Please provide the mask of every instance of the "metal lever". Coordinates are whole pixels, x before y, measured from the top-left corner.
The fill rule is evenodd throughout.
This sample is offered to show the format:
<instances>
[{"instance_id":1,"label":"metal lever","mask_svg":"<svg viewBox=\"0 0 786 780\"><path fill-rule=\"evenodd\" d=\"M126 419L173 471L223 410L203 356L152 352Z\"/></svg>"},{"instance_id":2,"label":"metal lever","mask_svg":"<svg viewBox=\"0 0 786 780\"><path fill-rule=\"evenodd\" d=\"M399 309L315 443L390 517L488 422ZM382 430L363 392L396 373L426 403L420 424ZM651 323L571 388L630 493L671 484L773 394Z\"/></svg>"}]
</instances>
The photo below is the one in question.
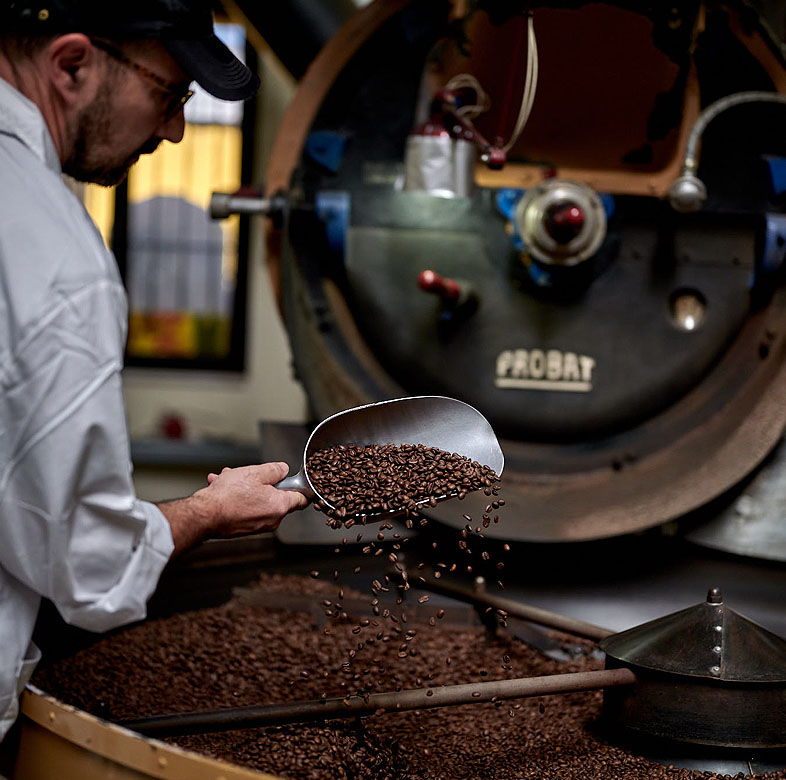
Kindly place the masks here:
<instances>
[{"instance_id":1,"label":"metal lever","mask_svg":"<svg viewBox=\"0 0 786 780\"><path fill-rule=\"evenodd\" d=\"M277 193L269 197L263 197L257 193L251 194L246 190L239 190L234 193L213 192L211 196L210 207L210 215L212 219L224 219L235 214L268 216L272 218L275 225L280 226L287 203L287 197L282 193Z\"/></svg>"},{"instance_id":2,"label":"metal lever","mask_svg":"<svg viewBox=\"0 0 786 780\"><path fill-rule=\"evenodd\" d=\"M489 594L479 587L471 590L429 577L417 576L413 574L409 579L414 587L445 595L451 598L472 604L477 608L489 607L502 610L508 615L577 636L597 641L612 635L612 630L522 603L515 600Z\"/></svg>"},{"instance_id":3,"label":"metal lever","mask_svg":"<svg viewBox=\"0 0 786 780\"><path fill-rule=\"evenodd\" d=\"M441 276L432 270L428 269L421 272L418 276L418 285L423 291L436 294L446 306L455 306L460 300L462 293L462 289L459 283L453 279Z\"/></svg>"},{"instance_id":4,"label":"metal lever","mask_svg":"<svg viewBox=\"0 0 786 780\"><path fill-rule=\"evenodd\" d=\"M463 281L441 276L431 269L420 271L417 280L418 286L423 291L437 296L441 304L441 311L440 318L442 325L457 324L468 318L476 311L479 302L477 294L471 284Z\"/></svg>"},{"instance_id":5,"label":"metal lever","mask_svg":"<svg viewBox=\"0 0 786 780\"><path fill-rule=\"evenodd\" d=\"M119 721L118 725L144 735L155 737L210 733L293 723L368 716L384 711L397 712L494 701L588 691L636 684L636 674L628 668L609 669L431 687L369 694L365 696L340 697L244 707L176 713Z\"/></svg>"}]
</instances>

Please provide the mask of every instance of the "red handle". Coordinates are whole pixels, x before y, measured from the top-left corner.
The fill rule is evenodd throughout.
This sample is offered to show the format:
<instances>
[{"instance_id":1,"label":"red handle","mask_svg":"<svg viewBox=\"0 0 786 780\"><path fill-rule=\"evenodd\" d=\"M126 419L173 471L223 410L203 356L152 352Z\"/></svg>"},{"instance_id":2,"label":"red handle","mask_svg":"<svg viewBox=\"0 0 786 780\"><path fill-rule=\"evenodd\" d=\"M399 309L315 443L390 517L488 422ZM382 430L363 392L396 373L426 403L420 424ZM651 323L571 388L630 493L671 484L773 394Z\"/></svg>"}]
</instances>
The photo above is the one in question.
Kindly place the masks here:
<instances>
[{"instance_id":1,"label":"red handle","mask_svg":"<svg viewBox=\"0 0 786 780\"><path fill-rule=\"evenodd\" d=\"M420 272L418 276L418 285L421 290L438 295L441 299L447 303L454 303L459 299L461 290L459 284L454 280L446 277L442 277L433 270L428 269Z\"/></svg>"},{"instance_id":2,"label":"red handle","mask_svg":"<svg viewBox=\"0 0 786 780\"><path fill-rule=\"evenodd\" d=\"M566 244L573 240L581 231L585 222L585 215L581 208L573 204L560 204L548 210L544 219L546 230L555 241Z\"/></svg>"}]
</instances>

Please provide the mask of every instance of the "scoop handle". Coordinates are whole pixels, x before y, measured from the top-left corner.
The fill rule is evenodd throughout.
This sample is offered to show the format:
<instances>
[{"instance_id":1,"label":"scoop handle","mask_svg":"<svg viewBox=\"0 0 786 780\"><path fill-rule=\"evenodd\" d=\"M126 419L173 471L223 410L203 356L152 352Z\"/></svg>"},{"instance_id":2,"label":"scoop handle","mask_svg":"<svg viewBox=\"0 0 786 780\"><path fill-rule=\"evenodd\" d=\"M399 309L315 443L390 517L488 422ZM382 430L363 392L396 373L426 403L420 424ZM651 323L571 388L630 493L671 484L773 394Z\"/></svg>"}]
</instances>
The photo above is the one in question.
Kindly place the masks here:
<instances>
[{"instance_id":1,"label":"scoop handle","mask_svg":"<svg viewBox=\"0 0 786 780\"><path fill-rule=\"evenodd\" d=\"M302 470L296 474L288 476L274 485L278 489L299 492L312 502L315 499L315 495Z\"/></svg>"}]
</instances>

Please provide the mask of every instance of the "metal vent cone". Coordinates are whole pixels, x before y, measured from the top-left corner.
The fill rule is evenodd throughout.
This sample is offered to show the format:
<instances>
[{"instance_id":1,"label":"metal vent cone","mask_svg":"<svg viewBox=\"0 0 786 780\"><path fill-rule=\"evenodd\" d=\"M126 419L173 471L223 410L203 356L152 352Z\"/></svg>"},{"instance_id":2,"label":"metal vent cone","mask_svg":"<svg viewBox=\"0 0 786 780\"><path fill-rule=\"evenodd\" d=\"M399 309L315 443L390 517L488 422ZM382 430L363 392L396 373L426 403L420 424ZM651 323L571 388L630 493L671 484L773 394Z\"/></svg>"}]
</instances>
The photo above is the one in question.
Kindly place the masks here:
<instances>
[{"instance_id":1,"label":"metal vent cone","mask_svg":"<svg viewBox=\"0 0 786 780\"><path fill-rule=\"evenodd\" d=\"M611 658L626 664L656 671L735 682L786 682L786 641L725 606L719 588L711 588L705 602L605 638L600 643L600 648Z\"/></svg>"}]
</instances>

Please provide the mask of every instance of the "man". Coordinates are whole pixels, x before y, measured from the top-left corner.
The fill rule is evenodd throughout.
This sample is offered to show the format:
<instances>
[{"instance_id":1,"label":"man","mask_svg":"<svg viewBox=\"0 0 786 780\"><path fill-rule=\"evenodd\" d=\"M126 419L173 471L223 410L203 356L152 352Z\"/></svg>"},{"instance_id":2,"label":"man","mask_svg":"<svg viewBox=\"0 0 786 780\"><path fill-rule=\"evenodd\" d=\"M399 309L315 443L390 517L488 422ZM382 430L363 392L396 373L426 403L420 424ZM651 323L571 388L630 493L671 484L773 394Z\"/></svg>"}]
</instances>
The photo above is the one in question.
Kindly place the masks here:
<instances>
[{"instance_id":1,"label":"man","mask_svg":"<svg viewBox=\"0 0 786 780\"><path fill-rule=\"evenodd\" d=\"M85 210L63 182L61 171L83 181L117 184L140 155L152 152L163 139L177 144L184 134L183 106L192 80L220 99L245 99L255 94L259 81L213 34L212 12L202 0L0 0L0 740L18 715L17 697L40 657L30 640L41 598L50 599L67 622L92 631L102 631L145 617L145 606L168 559L207 537L228 537L275 529L286 514L307 504L300 493L280 491L273 486L287 474L286 463L269 463L210 474L207 486L190 497L157 505L136 499L133 488L120 375L126 328L126 299L115 263Z\"/></svg>"}]
</instances>

